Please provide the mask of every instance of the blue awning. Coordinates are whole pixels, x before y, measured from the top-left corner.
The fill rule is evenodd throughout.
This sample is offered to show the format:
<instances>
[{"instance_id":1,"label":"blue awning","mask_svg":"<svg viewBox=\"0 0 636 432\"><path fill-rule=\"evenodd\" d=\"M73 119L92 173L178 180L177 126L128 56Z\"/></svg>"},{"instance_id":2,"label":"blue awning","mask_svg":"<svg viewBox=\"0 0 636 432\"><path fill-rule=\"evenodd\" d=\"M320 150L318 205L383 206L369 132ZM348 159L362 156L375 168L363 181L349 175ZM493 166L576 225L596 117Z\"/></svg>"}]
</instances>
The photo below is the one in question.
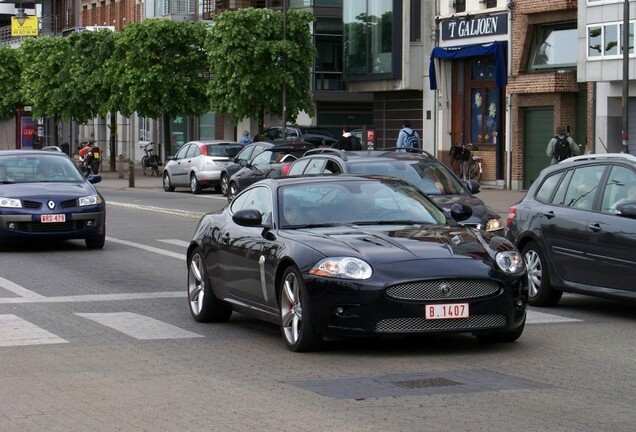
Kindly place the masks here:
<instances>
[{"instance_id":1,"label":"blue awning","mask_svg":"<svg viewBox=\"0 0 636 432\"><path fill-rule=\"evenodd\" d=\"M435 68L435 58L446 59L453 59L482 56L494 54L495 58L495 82L497 87L505 87L507 83L507 41L495 42L491 43L448 47L437 47L433 49L429 67L430 89L434 90L437 89L437 82Z\"/></svg>"}]
</instances>

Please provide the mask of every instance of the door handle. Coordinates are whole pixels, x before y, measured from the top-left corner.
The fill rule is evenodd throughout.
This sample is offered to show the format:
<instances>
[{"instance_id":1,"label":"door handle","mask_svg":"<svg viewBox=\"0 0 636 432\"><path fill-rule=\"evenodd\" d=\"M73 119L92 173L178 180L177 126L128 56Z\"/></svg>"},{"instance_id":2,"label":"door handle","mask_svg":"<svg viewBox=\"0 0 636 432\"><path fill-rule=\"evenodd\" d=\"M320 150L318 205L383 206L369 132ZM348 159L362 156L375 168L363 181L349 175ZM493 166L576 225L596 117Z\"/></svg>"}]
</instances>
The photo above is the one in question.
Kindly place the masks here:
<instances>
[{"instance_id":1,"label":"door handle","mask_svg":"<svg viewBox=\"0 0 636 432\"><path fill-rule=\"evenodd\" d=\"M599 223L590 223L588 226L588 228L592 231L596 233L596 232L600 232L602 229Z\"/></svg>"},{"instance_id":2,"label":"door handle","mask_svg":"<svg viewBox=\"0 0 636 432\"><path fill-rule=\"evenodd\" d=\"M230 240L230 236L229 232L227 232L223 235L222 240L222 241L224 244L228 244Z\"/></svg>"},{"instance_id":3,"label":"door handle","mask_svg":"<svg viewBox=\"0 0 636 432\"><path fill-rule=\"evenodd\" d=\"M547 211L549 212L544 212L544 216L545 216L549 219L551 219L555 217L555 215L553 211Z\"/></svg>"}]
</instances>

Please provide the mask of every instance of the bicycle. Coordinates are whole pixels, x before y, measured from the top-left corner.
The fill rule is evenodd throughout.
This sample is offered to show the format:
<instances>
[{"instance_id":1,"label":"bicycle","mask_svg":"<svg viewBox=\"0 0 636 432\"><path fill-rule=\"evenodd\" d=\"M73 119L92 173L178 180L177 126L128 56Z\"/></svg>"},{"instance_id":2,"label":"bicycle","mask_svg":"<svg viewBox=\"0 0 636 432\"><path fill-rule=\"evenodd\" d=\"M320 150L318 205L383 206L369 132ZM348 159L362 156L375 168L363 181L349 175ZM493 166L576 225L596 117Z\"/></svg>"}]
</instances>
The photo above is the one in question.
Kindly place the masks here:
<instances>
[{"instance_id":1,"label":"bicycle","mask_svg":"<svg viewBox=\"0 0 636 432\"><path fill-rule=\"evenodd\" d=\"M478 150L477 147L472 144L463 144L459 146L452 145L449 153L452 161L451 166L454 172L464 181L469 180L480 181L482 173L482 157L471 154L473 150ZM468 160L468 165L466 168L466 163Z\"/></svg>"},{"instance_id":2,"label":"bicycle","mask_svg":"<svg viewBox=\"0 0 636 432\"><path fill-rule=\"evenodd\" d=\"M140 148L144 150L145 154L142 158L141 161L144 176L145 175L149 175L158 176L158 170L162 163L157 155L153 154L154 148L154 143L150 142L144 145L140 145Z\"/></svg>"}]
</instances>

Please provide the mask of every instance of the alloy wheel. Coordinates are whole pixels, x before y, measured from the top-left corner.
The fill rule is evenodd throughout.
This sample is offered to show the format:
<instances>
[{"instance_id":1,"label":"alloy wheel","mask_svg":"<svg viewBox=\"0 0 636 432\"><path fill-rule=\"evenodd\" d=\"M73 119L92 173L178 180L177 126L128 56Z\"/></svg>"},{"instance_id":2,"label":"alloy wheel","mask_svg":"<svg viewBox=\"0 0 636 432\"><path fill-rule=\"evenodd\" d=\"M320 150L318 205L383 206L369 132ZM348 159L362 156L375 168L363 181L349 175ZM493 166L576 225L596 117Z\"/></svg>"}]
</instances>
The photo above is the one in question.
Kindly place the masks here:
<instances>
[{"instance_id":1,"label":"alloy wheel","mask_svg":"<svg viewBox=\"0 0 636 432\"><path fill-rule=\"evenodd\" d=\"M283 285L280 313L284 336L290 345L295 345L301 336L302 316L302 311L300 293L300 285L294 273L289 273L285 278Z\"/></svg>"},{"instance_id":2,"label":"alloy wheel","mask_svg":"<svg viewBox=\"0 0 636 432\"><path fill-rule=\"evenodd\" d=\"M529 292L529 297L536 297L539 291L541 285L542 277L542 266L540 258L535 250L529 249L526 253L524 257L526 263L527 269Z\"/></svg>"},{"instance_id":3,"label":"alloy wheel","mask_svg":"<svg viewBox=\"0 0 636 432\"><path fill-rule=\"evenodd\" d=\"M198 316L202 312L206 286L203 277L203 263L200 254L195 254L192 258L189 268L188 287L188 295L190 307L193 314Z\"/></svg>"}]
</instances>

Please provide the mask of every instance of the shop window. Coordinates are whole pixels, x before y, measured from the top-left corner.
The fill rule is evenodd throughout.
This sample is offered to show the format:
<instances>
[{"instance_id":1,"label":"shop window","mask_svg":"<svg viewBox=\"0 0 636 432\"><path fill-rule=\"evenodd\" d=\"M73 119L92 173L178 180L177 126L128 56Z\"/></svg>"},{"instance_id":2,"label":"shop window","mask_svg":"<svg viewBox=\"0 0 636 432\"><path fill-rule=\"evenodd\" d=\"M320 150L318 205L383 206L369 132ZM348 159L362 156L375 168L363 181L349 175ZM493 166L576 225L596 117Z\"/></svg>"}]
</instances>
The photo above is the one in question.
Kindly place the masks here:
<instances>
[{"instance_id":1,"label":"shop window","mask_svg":"<svg viewBox=\"0 0 636 432\"><path fill-rule=\"evenodd\" d=\"M455 12L465 12L466 10L466 0L454 0L453 2L453 6L455 10Z\"/></svg>"},{"instance_id":2,"label":"shop window","mask_svg":"<svg viewBox=\"0 0 636 432\"><path fill-rule=\"evenodd\" d=\"M577 32L576 23L564 23L566 24L537 26L535 30L533 47L531 52L529 70L534 71L546 70L550 69L575 68L577 61L577 50L572 48L577 46Z\"/></svg>"},{"instance_id":3,"label":"shop window","mask_svg":"<svg viewBox=\"0 0 636 432\"><path fill-rule=\"evenodd\" d=\"M497 0L486 0L485 3L486 8L493 8L497 7Z\"/></svg>"},{"instance_id":4,"label":"shop window","mask_svg":"<svg viewBox=\"0 0 636 432\"><path fill-rule=\"evenodd\" d=\"M421 42L421 17L422 13L420 0L411 0L410 5L410 42Z\"/></svg>"}]
</instances>

